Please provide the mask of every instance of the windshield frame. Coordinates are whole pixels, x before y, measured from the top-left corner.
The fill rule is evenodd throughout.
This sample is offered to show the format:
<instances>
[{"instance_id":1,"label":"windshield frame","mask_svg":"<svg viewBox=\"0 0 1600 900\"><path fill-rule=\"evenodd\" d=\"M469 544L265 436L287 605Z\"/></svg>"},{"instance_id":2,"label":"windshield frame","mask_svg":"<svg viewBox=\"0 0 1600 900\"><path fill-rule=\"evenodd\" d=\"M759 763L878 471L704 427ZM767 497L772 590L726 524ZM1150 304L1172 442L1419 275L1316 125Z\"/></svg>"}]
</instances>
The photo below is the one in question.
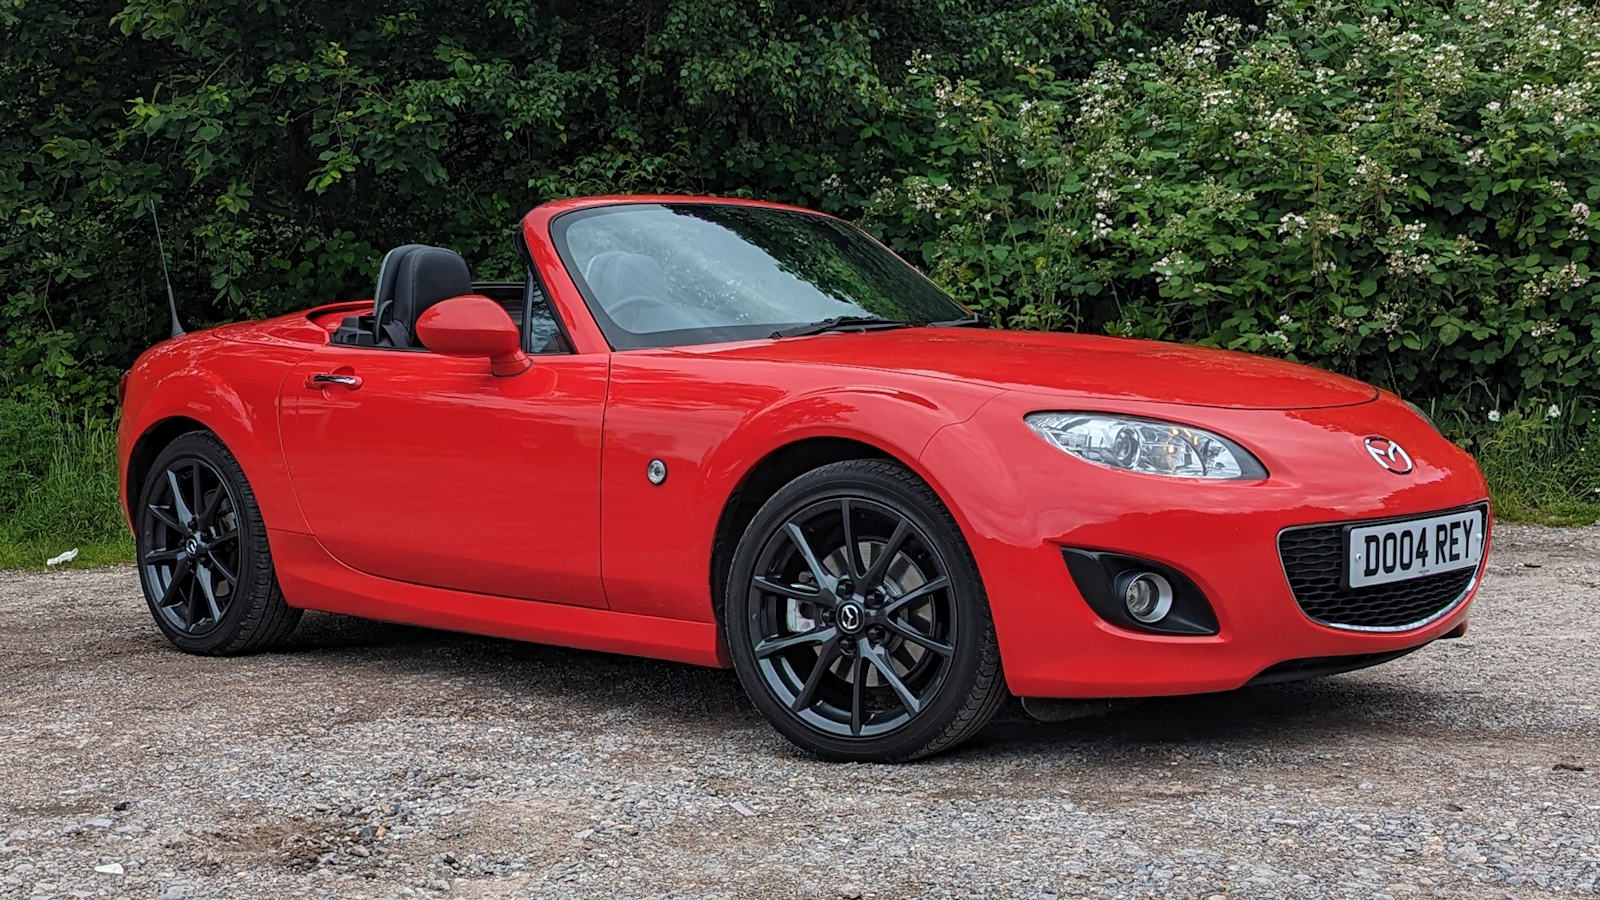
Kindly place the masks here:
<instances>
[{"instance_id":1,"label":"windshield frame","mask_svg":"<svg viewBox=\"0 0 1600 900\"><path fill-rule=\"evenodd\" d=\"M685 329L637 333L618 325L595 296L575 261L567 239L568 228L584 219L633 209L654 207L670 210L674 207L695 206L721 206L763 210L781 214L816 217L845 227L892 257L918 278L947 299L969 318L913 327L936 327L970 323L976 314L951 296L919 270L857 225L845 220L812 210L775 204L682 198L652 199L648 201L622 201L585 207L557 214L549 222L548 233L551 244L605 340L613 351L657 349L761 340L788 340L773 333L783 329L817 323L804 321L726 326L705 326Z\"/></svg>"}]
</instances>

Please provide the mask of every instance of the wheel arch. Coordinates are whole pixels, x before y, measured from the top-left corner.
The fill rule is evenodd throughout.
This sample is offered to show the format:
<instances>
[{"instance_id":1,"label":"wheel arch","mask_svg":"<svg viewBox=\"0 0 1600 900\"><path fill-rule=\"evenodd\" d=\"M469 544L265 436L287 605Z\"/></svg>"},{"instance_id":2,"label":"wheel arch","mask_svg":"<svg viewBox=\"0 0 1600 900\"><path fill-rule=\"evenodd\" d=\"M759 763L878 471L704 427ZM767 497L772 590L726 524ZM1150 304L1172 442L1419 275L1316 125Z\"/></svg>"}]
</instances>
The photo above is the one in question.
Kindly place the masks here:
<instances>
[{"instance_id":1,"label":"wheel arch","mask_svg":"<svg viewBox=\"0 0 1600 900\"><path fill-rule=\"evenodd\" d=\"M727 492L704 499L721 504L711 539L708 577L713 616L720 624L727 578L740 535L762 505L783 486L804 473L829 464L852 459L881 459L899 464L929 486L954 517L968 542L966 518L955 508L939 477L920 462L920 453L942 428L967 420L998 391L982 387L940 385L944 390L930 394L925 384L913 381L907 384L835 386L791 397L742 422L736 438L725 443L708 468L728 473L724 477L711 479L711 484L734 484Z\"/></svg>"},{"instance_id":2,"label":"wheel arch","mask_svg":"<svg viewBox=\"0 0 1600 900\"><path fill-rule=\"evenodd\" d=\"M278 435L279 388L285 372L269 363L282 361L271 357L234 360L219 356L205 361L213 365L176 368L161 355L152 361L143 360L135 367L119 430L120 484L129 523L155 458L180 435L196 431L207 431L223 443L246 476L269 528L304 532L304 520L287 481L287 470Z\"/></svg>"},{"instance_id":3,"label":"wheel arch","mask_svg":"<svg viewBox=\"0 0 1600 900\"><path fill-rule=\"evenodd\" d=\"M913 463L879 446L856 437L823 436L797 439L774 449L761 458L744 473L723 504L713 536L710 566L710 594L718 623L722 621L727 581L740 536L764 504L785 485L806 473L833 463L858 459L880 459L900 464L926 482L927 480Z\"/></svg>"},{"instance_id":4,"label":"wheel arch","mask_svg":"<svg viewBox=\"0 0 1600 900\"><path fill-rule=\"evenodd\" d=\"M124 487L130 511L139 500L152 465L159 454L176 439L184 434L199 431L214 432L199 420L184 415L175 415L157 421L146 428L134 442L127 459L124 474Z\"/></svg>"}]
</instances>

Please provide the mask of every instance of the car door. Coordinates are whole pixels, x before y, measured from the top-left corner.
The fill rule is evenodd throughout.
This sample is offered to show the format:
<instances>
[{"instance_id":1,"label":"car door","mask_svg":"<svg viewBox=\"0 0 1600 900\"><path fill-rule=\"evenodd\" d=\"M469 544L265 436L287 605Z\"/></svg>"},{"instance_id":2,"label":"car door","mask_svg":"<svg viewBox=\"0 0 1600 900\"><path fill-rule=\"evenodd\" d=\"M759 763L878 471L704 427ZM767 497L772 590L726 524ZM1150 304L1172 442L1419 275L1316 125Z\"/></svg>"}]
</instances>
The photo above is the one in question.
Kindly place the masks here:
<instances>
[{"instance_id":1,"label":"car door","mask_svg":"<svg viewBox=\"0 0 1600 900\"><path fill-rule=\"evenodd\" d=\"M283 446L295 492L311 530L334 557L357 570L390 579L474 593L595 607L606 606L600 579L599 498L601 435L609 360L607 354L542 354L528 371L512 377L493 377L487 360L450 358L422 351L329 345L309 355L284 382L280 407Z\"/></svg>"}]
</instances>

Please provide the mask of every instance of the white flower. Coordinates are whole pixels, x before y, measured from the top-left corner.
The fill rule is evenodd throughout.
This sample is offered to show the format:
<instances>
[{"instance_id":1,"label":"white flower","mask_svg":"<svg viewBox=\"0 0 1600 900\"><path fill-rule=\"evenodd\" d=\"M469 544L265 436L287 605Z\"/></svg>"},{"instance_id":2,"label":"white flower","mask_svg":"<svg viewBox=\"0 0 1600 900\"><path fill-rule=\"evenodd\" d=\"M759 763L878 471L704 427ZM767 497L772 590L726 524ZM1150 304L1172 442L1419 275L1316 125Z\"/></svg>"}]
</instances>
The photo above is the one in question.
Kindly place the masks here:
<instances>
[{"instance_id":1,"label":"white flower","mask_svg":"<svg viewBox=\"0 0 1600 900\"><path fill-rule=\"evenodd\" d=\"M1591 208L1585 203L1579 202L1573 205L1571 209L1571 214L1576 221L1580 224L1584 224L1591 214Z\"/></svg>"},{"instance_id":2,"label":"white flower","mask_svg":"<svg viewBox=\"0 0 1600 900\"><path fill-rule=\"evenodd\" d=\"M1500 411L1494 409L1489 411L1488 416L1489 421L1494 422L1500 422L1502 417Z\"/></svg>"},{"instance_id":3,"label":"white flower","mask_svg":"<svg viewBox=\"0 0 1600 900\"><path fill-rule=\"evenodd\" d=\"M1103 238L1109 236L1112 231L1112 223L1110 218L1103 213L1097 212L1093 218L1091 229L1095 238Z\"/></svg>"},{"instance_id":4,"label":"white flower","mask_svg":"<svg viewBox=\"0 0 1600 900\"><path fill-rule=\"evenodd\" d=\"M1561 413L1559 407L1552 403L1547 412L1547 418L1558 418Z\"/></svg>"}]
</instances>

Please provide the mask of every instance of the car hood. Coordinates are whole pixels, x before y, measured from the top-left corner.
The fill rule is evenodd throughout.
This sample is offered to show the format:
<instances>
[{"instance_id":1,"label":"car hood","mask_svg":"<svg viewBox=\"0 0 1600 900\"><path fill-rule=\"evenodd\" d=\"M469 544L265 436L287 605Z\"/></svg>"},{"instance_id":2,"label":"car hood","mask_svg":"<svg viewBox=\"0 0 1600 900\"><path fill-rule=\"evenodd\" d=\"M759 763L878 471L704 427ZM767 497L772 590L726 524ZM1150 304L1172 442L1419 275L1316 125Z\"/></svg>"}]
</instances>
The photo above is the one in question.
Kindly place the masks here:
<instances>
[{"instance_id":1,"label":"car hood","mask_svg":"<svg viewBox=\"0 0 1600 900\"><path fill-rule=\"evenodd\" d=\"M1005 389L1043 392L1065 396L1242 409L1311 409L1366 403L1378 397L1375 387L1324 370L1266 357L1189 345L1074 334L1014 332L968 328L917 328L836 333L758 342L683 348L680 352L726 358L892 370L991 385Z\"/></svg>"}]
</instances>

